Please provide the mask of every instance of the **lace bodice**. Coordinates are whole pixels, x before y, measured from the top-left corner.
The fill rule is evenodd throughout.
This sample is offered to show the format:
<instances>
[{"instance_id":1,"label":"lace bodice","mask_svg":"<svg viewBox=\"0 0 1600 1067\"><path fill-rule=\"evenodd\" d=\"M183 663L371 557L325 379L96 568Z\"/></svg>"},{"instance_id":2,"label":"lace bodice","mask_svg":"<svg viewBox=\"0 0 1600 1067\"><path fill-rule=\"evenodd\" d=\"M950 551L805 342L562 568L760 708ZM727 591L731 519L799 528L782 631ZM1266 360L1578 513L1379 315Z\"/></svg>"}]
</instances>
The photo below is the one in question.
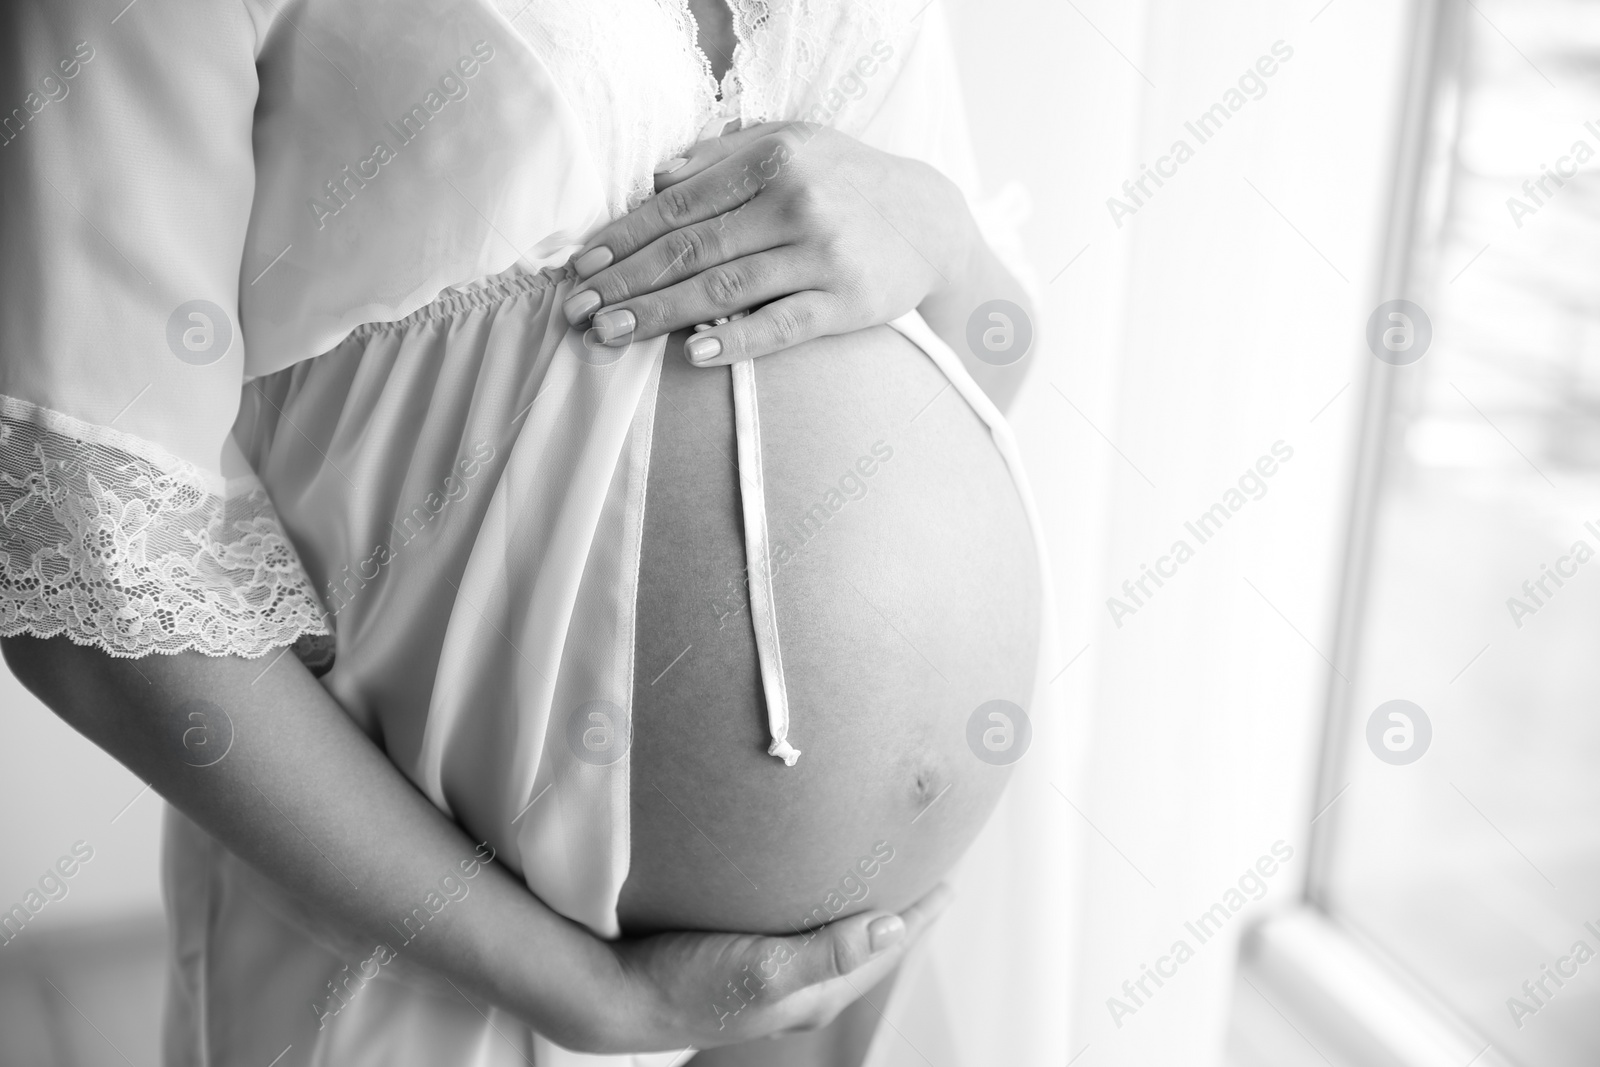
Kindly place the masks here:
<instances>
[{"instance_id":1,"label":"lace bodice","mask_svg":"<svg viewBox=\"0 0 1600 1067\"><path fill-rule=\"evenodd\" d=\"M902 0L729 0L738 44L722 86L697 43L697 24L686 0L639 0L538 2L495 0L550 71L581 121L596 168L606 185L607 203L613 218L635 207L652 192L654 167L687 148L720 111L749 123L810 118L855 133L873 111L860 103L876 85L880 94L893 78L895 59L914 32L919 3ZM871 74L854 69L864 56Z\"/></svg>"}]
</instances>

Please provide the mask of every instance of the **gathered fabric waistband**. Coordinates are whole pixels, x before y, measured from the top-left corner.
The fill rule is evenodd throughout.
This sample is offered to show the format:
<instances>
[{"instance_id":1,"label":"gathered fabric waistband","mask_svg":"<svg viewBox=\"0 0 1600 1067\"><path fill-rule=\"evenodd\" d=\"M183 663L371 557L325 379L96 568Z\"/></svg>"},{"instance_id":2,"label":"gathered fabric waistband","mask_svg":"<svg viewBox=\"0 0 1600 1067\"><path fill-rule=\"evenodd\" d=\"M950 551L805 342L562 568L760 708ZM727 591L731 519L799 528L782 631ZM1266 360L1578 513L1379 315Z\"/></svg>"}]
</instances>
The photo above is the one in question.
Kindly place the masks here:
<instances>
[{"instance_id":1,"label":"gathered fabric waistband","mask_svg":"<svg viewBox=\"0 0 1600 1067\"><path fill-rule=\"evenodd\" d=\"M555 288L565 281L576 280L576 272L569 263L532 272L516 268L496 276L443 291L435 300L407 316L396 320L367 323L352 330L345 340L363 340L382 333L401 332L420 324L447 319L475 309L493 307L517 296L540 293Z\"/></svg>"}]
</instances>

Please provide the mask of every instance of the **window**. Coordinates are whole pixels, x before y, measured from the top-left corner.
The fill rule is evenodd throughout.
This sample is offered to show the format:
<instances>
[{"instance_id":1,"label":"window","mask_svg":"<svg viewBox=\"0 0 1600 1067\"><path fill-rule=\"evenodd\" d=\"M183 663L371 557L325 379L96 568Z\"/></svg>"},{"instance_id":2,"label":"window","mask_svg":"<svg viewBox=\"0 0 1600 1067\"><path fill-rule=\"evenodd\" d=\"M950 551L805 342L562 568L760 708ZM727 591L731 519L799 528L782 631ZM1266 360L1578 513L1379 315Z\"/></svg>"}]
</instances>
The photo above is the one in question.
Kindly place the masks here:
<instances>
[{"instance_id":1,"label":"window","mask_svg":"<svg viewBox=\"0 0 1600 1067\"><path fill-rule=\"evenodd\" d=\"M1387 295L1415 305L1381 309L1370 331L1380 352L1366 396L1368 429L1356 488L1336 673L1333 678L1308 903L1355 952L1396 975L1419 1025L1456 1032L1481 1062L1563 1067L1600 1063L1600 86L1600 29L1592 9L1564 0L1448 0L1421 6L1413 121L1401 150ZM1329 1008L1341 978L1292 974L1330 966L1268 923L1244 972L1268 1001L1300 980L1321 990L1324 1034L1296 1019L1317 1063L1369 1041L1348 1028L1387 1025ZM1265 1028L1236 1014L1234 1061L1249 1062ZM1376 1041L1401 1063L1423 1062L1396 1037Z\"/></svg>"}]
</instances>

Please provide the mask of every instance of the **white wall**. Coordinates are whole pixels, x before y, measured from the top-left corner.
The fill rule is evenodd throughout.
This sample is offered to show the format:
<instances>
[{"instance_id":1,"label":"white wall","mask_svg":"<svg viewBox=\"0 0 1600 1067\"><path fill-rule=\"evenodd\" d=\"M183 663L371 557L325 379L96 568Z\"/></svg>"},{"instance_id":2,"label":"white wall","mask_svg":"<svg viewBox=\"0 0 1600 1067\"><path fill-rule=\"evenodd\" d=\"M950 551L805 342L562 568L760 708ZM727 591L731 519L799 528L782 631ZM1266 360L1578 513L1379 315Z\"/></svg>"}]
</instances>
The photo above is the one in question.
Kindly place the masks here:
<instances>
[{"instance_id":1,"label":"white wall","mask_svg":"<svg viewBox=\"0 0 1600 1067\"><path fill-rule=\"evenodd\" d=\"M1036 209L1028 247L1042 280L1085 251L1044 293L1034 383L1014 417L1051 535L1063 621L1062 662L1089 648L1061 680L1087 754L1081 777L1060 783L1089 826L1083 847L1073 1047L1082 1066L1217 1062L1227 1018L1237 936L1252 912L1300 894L1308 848L1310 802L1361 374L1369 357L1360 340L1377 284L1407 7L1366 0L1203 4L963 0L953 5L980 158L991 186L1015 177L1031 189ZM1185 929L1280 839L1295 855L1268 879L1269 890L1205 945ZM1183 529L1280 439L1295 451L1220 535L1203 545ZM1217 135L1203 144L1185 128L1280 39L1295 51ZM1104 601L1183 536L1196 556L1117 628ZM1118 228L1105 203L1183 137L1196 152ZM1183 938L1196 955L1137 1005L1120 989ZM1114 1022L1106 1000L1115 994L1138 1011Z\"/></svg>"},{"instance_id":2,"label":"white wall","mask_svg":"<svg viewBox=\"0 0 1600 1067\"><path fill-rule=\"evenodd\" d=\"M1034 206L1024 239L1040 289L1030 382L1012 411L1012 422L1030 470L1033 488L1048 535L1060 624L1059 647L1044 654L1062 673L1054 686L1077 752L1066 766L1017 777L1012 800L1039 807L1041 829L1067 824L1065 839L1040 840L1039 848L1066 850L1075 885L1052 913L1031 917L1032 922L1073 928L1069 941L1080 942L1083 844L1090 831L1069 804L1088 811L1091 789L1081 770L1094 751L1088 744L1097 655L1090 643L1098 622L1093 592L1101 585L1107 508L1118 461L1098 432L1114 424L1124 274L1131 244L1105 225L1101 197L1119 182L1134 150L1143 81L1116 50L1135 54L1144 31L1143 5L1094 2L1073 6L1040 0L948 0L977 155L988 192L1015 180L1027 189ZM1079 959L1064 959L1068 987L1078 988L1087 976ZM1081 1048L1084 1039L1070 1033L1068 1055Z\"/></svg>"},{"instance_id":3,"label":"white wall","mask_svg":"<svg viewBox=\"0 0 1600 1067\"><path fill-rule=\"evenodd\" d=\"M93 856L68 882L68 895L45 906L16 941L40 931L116 919L149 916L160 912L158 849L162 803L134 775L62 722L0 666L0 817L0 911L18 902L40 877L80 839L94 849Z\"/></svg>"},{"instance_id":4,"label":"white wall","mask_svg":"<svg viewBox=\"0 0 1600 1067\"><path fill-rule=\"evenodd\" d=\"M1096 828L1088 841L1075 1017L1084 1066L1215 1062L1220 1055L1238 935L1253 911L1299 894L1308 845L1312 775L1325 685L1358 397L1366 360L1361 336L1371 306L1386 209L1405 7L1371 0L1194 4L1149 0L1144 38L1118 44L1143 71L1137 150L1124 158L1123 172L1090 193L1100 224L1089 236L1118 250L1124 263L1116 344L1085 356L1117 364L1115 409L1099 426L1127 458L1113 455L1104 552L1083 595L1093 606L1092 746L1078 804ZM1207 910L1280 839L1295 855L1268 880L1271 895L1232 917L1221 933L1204 944L1183 926ZM1294 454L1208 544L1184 530L1280 439ZM1205 144L1185 129L1281 38L1294 56ZM1118 229L1104 201L1183 138L1196 153ZM1196 554L1117 627L1104 603L1182 537ZM1122 991L1182 939L1196 955L1135 1000ZM1078 6L1114 39L1107 4ZM1113 1021L1110 996L1138 1009ZM1074 38L1106 44L1081 24Z\"/></svg>"}]
</instances>

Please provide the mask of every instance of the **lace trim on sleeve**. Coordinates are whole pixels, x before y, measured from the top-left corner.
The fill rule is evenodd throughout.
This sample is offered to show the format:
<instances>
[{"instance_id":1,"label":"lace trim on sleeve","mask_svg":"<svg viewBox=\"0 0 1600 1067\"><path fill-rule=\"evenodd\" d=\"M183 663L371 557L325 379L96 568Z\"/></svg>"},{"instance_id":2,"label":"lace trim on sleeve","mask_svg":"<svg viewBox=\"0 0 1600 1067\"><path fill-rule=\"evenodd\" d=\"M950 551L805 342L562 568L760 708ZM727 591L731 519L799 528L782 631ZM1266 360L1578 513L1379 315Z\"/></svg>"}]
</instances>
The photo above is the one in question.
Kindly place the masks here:
<instances>
[{"instance_id":1,"label":"lace trim on sleeve","mask_svg":"<svg viewBox=\"0 0 1600 1067\"><path fill-rule=\"evenodd\" d=\"M325 614L263 488L253 478L224 481L137 438L0 395L0 636L66 637L122 658L190 651L255 658L304 634L328 635Z\"/></svg>"}]
</instances>

